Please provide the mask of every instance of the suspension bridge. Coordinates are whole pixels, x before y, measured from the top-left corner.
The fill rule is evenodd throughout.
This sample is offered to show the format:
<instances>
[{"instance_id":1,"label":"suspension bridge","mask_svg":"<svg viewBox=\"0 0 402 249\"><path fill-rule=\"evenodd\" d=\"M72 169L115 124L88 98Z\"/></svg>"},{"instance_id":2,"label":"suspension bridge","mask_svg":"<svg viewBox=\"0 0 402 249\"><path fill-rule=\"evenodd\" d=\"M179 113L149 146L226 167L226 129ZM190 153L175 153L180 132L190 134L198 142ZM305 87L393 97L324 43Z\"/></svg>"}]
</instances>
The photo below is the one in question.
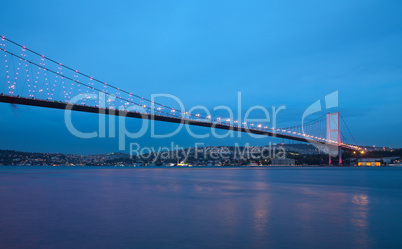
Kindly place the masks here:
<instances>
[{"instance_id":1,"label":"suspension bridge","mask_svg":"<svg viewBox=\"0 0 402 249\"><path fill-rule=\"evenodd\" d=\"M0 46L0 53L3 57L0 61L0 79L4 79L0 88L0 102L7 103L59 109L69 109L75 111L113 115L175 123L248 133L269 136L297 141L315 143L323 146L327 149L329 156L329 162L331 166L331 152L337 151L340 165L342 165L342 150L357 151L361 149L357 144L345 121L339 112L327 113L316 119L296 126L280 128L276 127L270 127L268 123L256 123L240 122L232 119L202 115L152 101L137 94L119 88L66 65L2 36ZM345 134L341 130L342 124L346 129L346 133L352 138L353 143L347 142Z\"/></svg>"}]
</instances>

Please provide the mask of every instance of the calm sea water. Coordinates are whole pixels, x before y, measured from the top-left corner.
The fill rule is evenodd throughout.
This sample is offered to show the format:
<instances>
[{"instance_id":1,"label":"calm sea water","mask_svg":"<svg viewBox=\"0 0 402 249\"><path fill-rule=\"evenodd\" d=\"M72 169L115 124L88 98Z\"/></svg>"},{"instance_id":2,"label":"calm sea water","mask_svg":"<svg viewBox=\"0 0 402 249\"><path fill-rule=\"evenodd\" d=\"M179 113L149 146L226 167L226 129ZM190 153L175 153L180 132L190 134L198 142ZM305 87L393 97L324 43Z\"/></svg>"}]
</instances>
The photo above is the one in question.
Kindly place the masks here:
<instances>
[{"instance_id":1,"label":"calm sea water","mask_svg":"<svg viewBox=\"0 0 402 249\"><path fill-rule=\"evenodd\" d=\"M216 168L150 168L48 167L0 167L0 248L338 248L402 248L402 168L232 168L228 169Z\"/></svg>"}]
</instances>

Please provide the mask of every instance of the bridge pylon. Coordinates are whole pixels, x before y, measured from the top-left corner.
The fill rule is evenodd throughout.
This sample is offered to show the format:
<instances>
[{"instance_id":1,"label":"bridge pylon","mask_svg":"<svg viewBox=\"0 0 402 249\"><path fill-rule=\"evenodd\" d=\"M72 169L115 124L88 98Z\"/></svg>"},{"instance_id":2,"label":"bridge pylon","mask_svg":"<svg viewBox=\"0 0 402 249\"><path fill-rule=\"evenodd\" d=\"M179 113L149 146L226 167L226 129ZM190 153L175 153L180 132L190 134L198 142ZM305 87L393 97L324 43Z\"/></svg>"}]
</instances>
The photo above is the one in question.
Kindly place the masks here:
<instances>
[{"instance_id":1,"label":"bridge pylon","mask_svg":"<svg viewBox=\"0 0 402 249\"><path fill-rule=\"evenodd\" d=\"M331 147L333 147L333 145L337 146L338 150L339 166L343 165L342 164L342 154L341 145L342 145L341 141L340 120L340 116L339 111L335 113L329 113L328 111L327 118L327 132L328 144L327 149L328 147L329 161L329 165L333 164L332 163L332 151ZM334 137L332 133L336 133L336 140L332 140L333 136Z\"/></svg>"}]
</instances>

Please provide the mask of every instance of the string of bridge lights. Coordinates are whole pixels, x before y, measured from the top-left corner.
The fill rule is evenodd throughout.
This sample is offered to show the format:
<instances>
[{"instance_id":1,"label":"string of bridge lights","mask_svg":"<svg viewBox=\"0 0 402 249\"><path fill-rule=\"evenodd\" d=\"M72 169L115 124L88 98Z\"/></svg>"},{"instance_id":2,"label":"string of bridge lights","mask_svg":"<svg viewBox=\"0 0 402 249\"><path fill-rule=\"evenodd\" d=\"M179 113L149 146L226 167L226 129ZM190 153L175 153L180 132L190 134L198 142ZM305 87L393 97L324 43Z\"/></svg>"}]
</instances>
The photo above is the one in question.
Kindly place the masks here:
<instances>
[{"instance_id":1,"label":"string of bridge lights","mask_svg":"<svg viewBox=\"0 0 402 249\"><path fill-rule=\"evenodd\" d=\"M304 132L304 126L308 131L310 127L318 126L322 128L319 124L326 120L314 120L302 125L284 128L270 128L261 124L256 124L252 123L248 125L246 122L239 123L238 121L229 119L224 119L217 117L215 121L209 116L203 117L198 114L193 114L183 111L175 109L139 96L94 78L38 53L2 36L2 41L7 41L21 48L22 50L20 56L6 50L5 42L1 43L0 50L4 51L6 68L7 84L9 87L9 94L12 95L17 91L17 82L22 65L20 64L25 61L26 78L28 89L28 96L33 98L35 92L39 92L41 100L43 89L48 100L53 101L60 92L60 87L64 96L64 101L67 101L74 95L73 90L78 91L78 93L82 93L81 87L85 87L86 93L90 90L104 93L105 95L112 96L117 99L127 108L129 103L131 103L147 110L156 112L163 116L163 114L175 118L192 120L206 122L234 127L244 128L252 130L270 130L274 133L290 134L296 137L315 139L325 142L325 141L332 142L325 138L320 134L309 135ZM12 85L10 79L10 62L14 61L7 58L7 54L19 59L18 62L17 71L13 74L15 75ZM39 64L27 59L27 51L41 58ZM41 89L36 90L40 77L40 70L43 70L43 84ZM46 60L57 65L57 71L49 69L46 65ZM30 75L33 75L32 64L38 68L32 84L30 80ZM49 85L49 72L56 76L55 77L52 88ZM87 84L79 81L79 75L90 80ZM69 77L63 73L63 69L73 72L73 76ZM94 82L102 84L102 89L95 87ZM128 99L122 98L121 93L128 94ZM138 98L141 103L135 103L134 98ZM115 94L111 93L108 88L114 89ZM150 102L150 106L147 106L144 102ZM70 81L71 85L67 85L66 80ZM29 72L29 66L31 66L31 74ZM180 112L182 116L175 115ZM57 85L59 90L55 91ZM73 86L75 81L76 87ZM21 94L23 94L24 87Z\"/></svg>"},{"instance_id":2,"label":"string of bridge lights","mask_svg":"<svg viewBox=\"0 0 402 249\"><path fill-rule=\"evenodd\" d=\"M60 72L55 72L45 67L44 56L42 56L41 60L42 60L41 64L39 68L41 68L42 67L45 73L45 82L48 98L48 99L52 100L54 89L49 89L48 76L46 72L46 71L54 73L56 76L57 78L57 75L60 75ZM87 87L87 92L88 94L88 89L92 88L91 89L102 92L101 90L97 89L90 85L82 84L84 83L79 83L79 82L78 78L76 81L81 85L83 85ZM127 101L126 99L123 99L119 96L114 96L122 100ZM216 119L219 120L216 122L222 123L221 118ZM285 130L283 129L277 129L277 131L281 131L285 132ZM260 124L256 127L261 129L262 125ZM26 59L24 59L26 62L32 63L34 62L29 61ZM198 118L200 118L200 115L198 114L194 115ZM226 119L225 121L230 123L230 119ZM56 86L57 80L56 78L54 86ZM160 109L161 108L157 108L158 112L161 112ZM20 61L24 60L22 59L24 58L19 57ZM19 64L18 71L21 65L19 61ZM23 48L24 52L26 48L24 46ZM21 54L23 55L20 55L25 57L27 55ZM246 126L248 125L246 123L242 123ZM168 113L162 112L163 113L170 115ZM299 133L297 133L297 135L302 135ZM254 126L254 124L251 124L251 126ZM185 114L188 114L186 111ZM296 134L294 131L293 134ZM11 54L15 56L17 55ZM67 93L64 94L67 95ZM192 114L188 115L191 116L191 115ZM214 122L213 119L212 122ZM268 127L263 127L266 128Z\"/></svg>"},{"instance_id":3,"label":"string of bridge lights","mask_svg":"<svg viewBox=\"0 0 402 249\"><path fill-rule=\"evenodd\" d=\"M21 48L34 54L35 55L40 56L43 62L43 68L45 68L44 60L47 60L51 62L69 70L75 72L75 76L78 78L78 75L80 75L90 79L89 86L87 87L89 88L93 87L93 81L102 84L106 89L106 86L117 90L115 96L118 97L121 92L128 94L130 99L130 97L134 97L139 98L141 102L146 101L151 103L151 108L153 105L157 105L161 107L169 109L173 113L181 113L188 116L194 116L198 119L210 120L212 122L217 122L221 124L223 122L229 122L232 120L228 119L223 121L219 116L216 121L211 119L211 116L203 117L198 114L193 114L183 111L178 110L150 100L126 91L102 81L83 73L48 57L26 47L22 45L3 36L2 35L2 39L7 41ZM256 128L262 128L262 124L258 124ZM162 108L156 108L156 111L160 111ZM48 95L50 94L48 87L47 87ZM247 127L247 123L243 123L244 126ZM51 100L51 95L47 97ZM74 81L79 82L79 80L77 79ZM250 126L254 126L253 122ZM238 123L235 120L234 123ZM264 128L268 128L266 125ZM89 92L87 88L87 93ZM130 100L126 102L131 102ZM46 82L47 85L49 84ZM145 106L141 105L143 107ZM271 128L273 130L275 129Z\"/></svg>"}]
</instances>

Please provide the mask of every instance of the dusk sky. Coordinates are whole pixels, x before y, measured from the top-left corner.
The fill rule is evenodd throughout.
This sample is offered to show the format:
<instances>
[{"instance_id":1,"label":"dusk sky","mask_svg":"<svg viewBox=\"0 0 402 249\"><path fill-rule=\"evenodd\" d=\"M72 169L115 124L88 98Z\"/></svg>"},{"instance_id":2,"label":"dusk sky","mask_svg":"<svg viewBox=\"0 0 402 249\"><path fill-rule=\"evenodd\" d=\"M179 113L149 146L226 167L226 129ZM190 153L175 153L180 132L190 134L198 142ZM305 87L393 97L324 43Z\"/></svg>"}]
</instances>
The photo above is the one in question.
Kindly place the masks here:
<instances>
[{"instance_id":1,"label":"dusk sky","mask_svg":"<svg viewBox=\"0 0 402 249\"><path fill-rule=\"evenodd\" d=\"M283 127L300 124L303 111L311 104L332 92L339 90L339 108L359 145L402 147L402 20L402 1L251 1L94 1L90 3L79 1L13 1L2 1L0 12L0 34L48 56L121 88L148 98L153 93L168 93L179 97L187 108L197 105L204 105L211 109L219 105L227 105L235 109L237 92L242 92L244 110L253 105L262 105L268 107L286 105L286 109L279 115L278 125ZM14 107L3 102L0 106L0 148L26 151L95 154L118 151L117 139L110 138L88 139L77 138L70 134L64 123L64 111L24 106ZM144 146L169 146L170 142L186 147L202 142L208 145L233 145L237 142L241 144L262 145L274 140L269 138L255 139L243 135L241 139L194 139L184 130L175 137L166 139L151 139L148 134L139 139L127 141L137 142ZM77 127L89 131L96 130L98 123L98 114L74 113ZM131 119L126 121L129 130L139 126L140 120ZM173 124L157 124L161 131L176 128ZM208 132L208 128L192 128L203 133Z\"/></svg>"}]
</instances>

